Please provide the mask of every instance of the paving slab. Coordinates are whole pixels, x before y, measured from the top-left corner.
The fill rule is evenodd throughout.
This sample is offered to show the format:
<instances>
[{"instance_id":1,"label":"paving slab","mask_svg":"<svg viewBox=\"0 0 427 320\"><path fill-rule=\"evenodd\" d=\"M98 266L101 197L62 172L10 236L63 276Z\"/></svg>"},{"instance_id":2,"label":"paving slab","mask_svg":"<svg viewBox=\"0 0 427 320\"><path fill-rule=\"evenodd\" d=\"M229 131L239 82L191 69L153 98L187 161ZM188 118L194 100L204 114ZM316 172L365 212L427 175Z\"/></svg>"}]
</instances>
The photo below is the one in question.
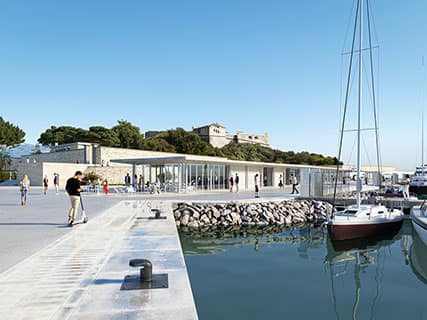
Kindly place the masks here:
<instances>
[{"instance_id":1,"label":"paving slab","mask_svg":"<svg viewBox=\"0 0 427 320\"><path fill-rule=\"evenodd\" d=\"M6 271L0 274L0 319L150 319L198 319L186 267L172 213L171 203L166 201L143 201L125 200L115 205L86 224L80 225L50 245ZM120 291L125 275L136 275L139 271L129 267L129 259L142 258L151 260L153 264L153 273L167 273L169 282L168 289L157 289L126 291ZM153 207L160 208L167 219L161 220L148 219Z\"/></svg>"}]
</instances>

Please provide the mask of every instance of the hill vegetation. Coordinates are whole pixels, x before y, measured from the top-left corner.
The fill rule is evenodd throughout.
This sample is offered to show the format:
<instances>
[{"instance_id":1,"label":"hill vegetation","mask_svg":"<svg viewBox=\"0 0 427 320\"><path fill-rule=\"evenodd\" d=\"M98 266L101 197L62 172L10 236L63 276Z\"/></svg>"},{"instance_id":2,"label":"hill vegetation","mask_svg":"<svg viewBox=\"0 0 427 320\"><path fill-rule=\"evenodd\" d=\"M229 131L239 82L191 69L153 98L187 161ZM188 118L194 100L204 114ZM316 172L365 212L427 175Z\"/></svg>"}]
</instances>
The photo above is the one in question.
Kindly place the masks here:
<instances>
[{"instance_id":1,"label":"hill vegetation","mask_svg":"<svg viewBox=\"0 0 427 320\"><path fill-rule=\"evenodd\" d=\"M51 127L41 134L38 142L46 146L51 146L57 143L62 144L77 142L83 142L98 143L104 146L148 150L166 152L225 157L234 160L298 164L317 165L333 165L337 163L337 159L313 153L305 152L282 151L261 146L257 144L237 144L231 143L221 148L216 148L204 141L196 134L185 130L181 128L171 129L163 132L154 137L145 139L139 128L127 121L118 121L118 124L109 129L101 126L94 126L87 129L78 128L67 126Z\"/></svg>"}]
</instances>

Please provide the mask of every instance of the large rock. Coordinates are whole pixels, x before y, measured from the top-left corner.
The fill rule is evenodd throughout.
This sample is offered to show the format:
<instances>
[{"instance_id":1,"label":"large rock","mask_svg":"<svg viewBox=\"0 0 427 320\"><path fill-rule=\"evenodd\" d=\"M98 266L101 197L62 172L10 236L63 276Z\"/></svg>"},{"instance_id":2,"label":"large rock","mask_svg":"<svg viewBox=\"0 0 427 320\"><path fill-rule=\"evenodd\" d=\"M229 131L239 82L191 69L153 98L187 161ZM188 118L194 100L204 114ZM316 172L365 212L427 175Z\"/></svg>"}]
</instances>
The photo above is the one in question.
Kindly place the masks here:
<instances>
[{"instance_id":1,"label":"large rock","mask_svg":"<svg viewBox=\"0 0 427 320\"><path fill-rule=\"evenodd\" d=\"M188 225L190 216L187 213L185 216L184 214L181 218L180 225L182 226L186 226Z\"/></svg>"}]
</instances>

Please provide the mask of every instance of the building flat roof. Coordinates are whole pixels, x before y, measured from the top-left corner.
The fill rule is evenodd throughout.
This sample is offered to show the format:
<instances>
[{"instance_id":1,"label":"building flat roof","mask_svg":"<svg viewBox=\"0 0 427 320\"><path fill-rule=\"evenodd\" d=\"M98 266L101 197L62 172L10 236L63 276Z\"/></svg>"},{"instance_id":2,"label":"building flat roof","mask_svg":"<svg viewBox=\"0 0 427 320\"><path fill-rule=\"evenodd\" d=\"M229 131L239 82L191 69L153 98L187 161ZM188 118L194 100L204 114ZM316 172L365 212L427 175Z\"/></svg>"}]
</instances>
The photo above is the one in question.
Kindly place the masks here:
<instances>
[{"instance_id":1,"label":"building flat roof","mask_svg":"<svg viewBox=\"0 0 427 320\"><path fill-rule=\"evenodd\" d=\"M334 170L337 168L334 166L330 167L326 166L298 165L300 164L289 164L266 162L245 161L237 160L231 160L226 158L209 156L189 155L180 154L175 156L171 155L165 156L152 156L135 158L117 159L110 159L110 162L130 164L140 165L147 164L159 165L163 164L186 163L202 163L217 164L228 165L243 166L258 167L262 166L265 167L288 168L311 168L329 170Z\"/></svg>"}]
</instances>

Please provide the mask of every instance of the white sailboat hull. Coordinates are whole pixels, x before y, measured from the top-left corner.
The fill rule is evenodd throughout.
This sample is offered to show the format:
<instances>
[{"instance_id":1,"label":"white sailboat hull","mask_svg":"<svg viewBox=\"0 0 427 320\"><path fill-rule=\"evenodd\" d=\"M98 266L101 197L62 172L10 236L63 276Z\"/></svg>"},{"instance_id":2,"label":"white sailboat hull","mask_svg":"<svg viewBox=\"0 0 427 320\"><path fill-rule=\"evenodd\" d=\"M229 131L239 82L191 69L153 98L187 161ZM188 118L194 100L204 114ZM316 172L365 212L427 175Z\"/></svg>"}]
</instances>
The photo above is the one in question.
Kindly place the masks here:
<instances>
[{"instance_id":1,"label":"white sailboat hull","mask_svg":"<svg viewBox=\"0 0 427 320\"><path fill-rule=\"evenodd\" d=\"M393 209L387 209L386 207L377 205L361 205L359 209L357 206L350 206L346 208L346 210L336 213L333 218L329 218L327 225L329 234L332 240L343 240L354 239L373 236L383 234L390 232L395 232L399 230L402 224L404 216L403 212L401 210Z\"/></svg>"},{"instance_id":2,"label":"white sailboat hull","mask_svg":"<svg viewBox=\"0 0 427 320\"><path fill-rule=\"evenodd\" d=\"M416 206L411 208L410 215L412 222L412 224L415 230L424 244L427 245L427 216L426 211L422 210L420 206Z\"/></svg>"}]
</instances>

